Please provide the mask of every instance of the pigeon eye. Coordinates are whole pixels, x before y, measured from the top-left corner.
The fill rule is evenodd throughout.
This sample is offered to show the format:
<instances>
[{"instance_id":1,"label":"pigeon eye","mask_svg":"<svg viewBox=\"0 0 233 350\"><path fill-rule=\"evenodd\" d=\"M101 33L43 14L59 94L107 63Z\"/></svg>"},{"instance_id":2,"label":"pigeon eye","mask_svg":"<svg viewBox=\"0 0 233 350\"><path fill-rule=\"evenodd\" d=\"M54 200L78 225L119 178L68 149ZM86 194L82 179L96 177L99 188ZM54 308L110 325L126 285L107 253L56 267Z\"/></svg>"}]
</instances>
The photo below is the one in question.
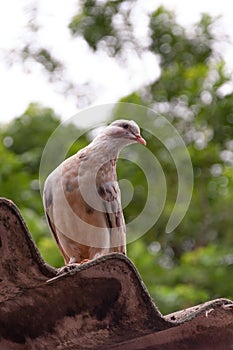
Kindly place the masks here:
<instances>
[{"instance_id":1,"label":"pigeon eye","mask_svg":"<svg viewBox=\"0 0 233 350\"><path fill-rule=\"evenodd\" d=\"M124 129L128 129L129 127L129 125L127 124L122 124L122 126Z\"/></svg>"}]
</instances>

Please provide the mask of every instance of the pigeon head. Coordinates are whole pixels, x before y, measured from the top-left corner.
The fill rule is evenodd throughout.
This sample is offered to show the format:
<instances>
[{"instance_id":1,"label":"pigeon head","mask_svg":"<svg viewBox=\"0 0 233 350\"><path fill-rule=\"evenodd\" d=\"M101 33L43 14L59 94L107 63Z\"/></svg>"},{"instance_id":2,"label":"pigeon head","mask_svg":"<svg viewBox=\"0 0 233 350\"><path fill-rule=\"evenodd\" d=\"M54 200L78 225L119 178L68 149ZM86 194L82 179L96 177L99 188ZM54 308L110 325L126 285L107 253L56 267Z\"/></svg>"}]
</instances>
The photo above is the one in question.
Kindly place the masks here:
<instances>
[{"instance_id":1,"label":"pigeon head","mask_svg":"<svg viewBox=\"0 0 233 350\"><path fill-rule=\"evenodd\" d=\"M125 120L117 120L109 125L98 134L89 146L94 152L95 157L97 160L97 150L101 157L105 159L108 158L117 158L119 153L121 149L128 145L135 143L141 143L142 145L146 145L146 141L142 137L140 134L140 130L138 125L132 120Z\"/></svg>"},{"instance_id":2,"label":"pigeon head","mask_svg":"<svg viewBox=\"0 0 233 350\"><path fill-rule=\"evenodd\" d=\"M146 145L146 141L144 140L140 134L140 130L138 125L132 120L125 120L121 119L123 120L117 120L110 124L104 131L105 135L106 135L112 138L112 140L117 140L123 144L124 146L129 144L136 143L140 143L144 145Z\"/></svg>"}]
</instances>

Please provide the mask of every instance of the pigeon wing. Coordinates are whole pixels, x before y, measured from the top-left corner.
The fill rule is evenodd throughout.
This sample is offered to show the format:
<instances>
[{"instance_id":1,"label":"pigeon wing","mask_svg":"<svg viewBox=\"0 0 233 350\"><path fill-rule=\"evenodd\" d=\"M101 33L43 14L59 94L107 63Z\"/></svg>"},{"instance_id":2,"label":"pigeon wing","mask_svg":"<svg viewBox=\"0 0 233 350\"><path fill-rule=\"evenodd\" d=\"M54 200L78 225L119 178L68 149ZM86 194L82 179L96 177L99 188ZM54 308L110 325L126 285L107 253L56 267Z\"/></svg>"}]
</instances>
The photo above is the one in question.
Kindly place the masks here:
<instances>
[{"instance_id":1,"label":"pigeon wing","mask_svg":"<svg viewBox=\"0 0 233 350\"><path fill-rule=\"evenodd\" d=\"M109 231L110 237L110 250L113 252L120 252L126 254L126 233L125 222L123 213L121 205L121 196L119 187L117 181L111 181L113 182L108 182L101 185L97 185L97 189L100 196L102 200L103 208L103 215L105 215L105 221Z\"/></svg>"}]
</instances>

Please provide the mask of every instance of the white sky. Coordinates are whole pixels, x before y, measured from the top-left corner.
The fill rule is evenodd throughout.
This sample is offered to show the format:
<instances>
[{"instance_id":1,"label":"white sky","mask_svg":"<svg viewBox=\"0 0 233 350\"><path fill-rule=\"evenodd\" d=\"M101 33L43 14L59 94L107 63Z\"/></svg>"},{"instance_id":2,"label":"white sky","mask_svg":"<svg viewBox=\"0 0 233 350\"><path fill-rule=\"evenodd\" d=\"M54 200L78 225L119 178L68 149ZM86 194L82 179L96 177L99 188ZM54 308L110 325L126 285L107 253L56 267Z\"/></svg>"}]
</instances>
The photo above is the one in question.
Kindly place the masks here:
<instances>
[{"instance_id":1,"label":"white sky","mask_svg":"<svg viewBox=\"0 0 233 350\"><path fill-rule=\"evenodd\" d=\"M139 87L145 82L155 79L159 73L159 69L151 70L151 66L155 64L155 56L147 54L141 62L135 58L130 63L130 69L124 71L114 64L112 60L100 55L93 56L84 42L80 40L77 45L77 39L71 39L69 29L64 29L75 12L77 4L77 0L39 0L39 7L38 20L43 29L39 33L38 40L52 50L57 57L62 57L68 68L67 74L78 83L84 83L91 80L99 92L99 96L94 103L110 103L115 101ZM76 113L77 109L72 96L63 96L57 92L57 85L49 84L39 65L32 64L30 73L24 72L20 65L15 65L8 69L2 59L0 66L0 85L1 101L0 122L8 121L24 112L30 101L39 102L46 106L51 107L65 119L70 117ZM201 13L206 12L214 16L222 15L218 29L220 33L229 35L233 44L233 4L228 0L215 1L209 0L196 0L192 2L185 0L141 0L141 6L145 8L155 8L161 4L176 12L178 21L181 25L189 26L199 20ZM27 38L25 28L28 18L25 14L24 8L33 4L33 0L9 0L0 2L0 49L6 50L19 47ZM233 68L233 45L222 46L225 59L229 68ZM140 23L143 37L143 17Z\"/></svg>"}]
</instances>

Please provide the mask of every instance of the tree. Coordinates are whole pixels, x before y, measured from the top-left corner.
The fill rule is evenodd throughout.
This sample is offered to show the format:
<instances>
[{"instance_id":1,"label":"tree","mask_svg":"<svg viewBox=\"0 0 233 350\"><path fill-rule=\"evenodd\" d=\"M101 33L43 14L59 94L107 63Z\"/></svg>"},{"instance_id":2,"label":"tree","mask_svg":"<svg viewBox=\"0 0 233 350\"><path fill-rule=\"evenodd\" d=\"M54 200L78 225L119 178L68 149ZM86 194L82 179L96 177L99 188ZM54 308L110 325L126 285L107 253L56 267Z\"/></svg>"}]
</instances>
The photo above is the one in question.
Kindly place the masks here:
<instances>
[{"instance_id":1,"label":"tree","mask_svg":"<svg viewBox=\"0 0 233 350\"><path fill-rule=\"evenodd\" d=\"M14 119L11 123L4 125L0 134L1 144L0 154L1 154L0 178L1 184L1 196L12 199L18 205L23 216L44 258L51 264L55 266L61 266L63 261L51 236L45 219L41 196L42 184L40 184L39 173L40 161L46 144L49 138L54 131L60 124L60 120L50 108L45 108L35 103L31 103L22 115ZM59 139L64 143L67 138L75 132L79 131L71 125L63 126L62 133ZM73 144L67 156L76 152L78 148L78 144ZM84 136L79 141L79 147L84 147L87 142ZM59 150L56 144L56 152Z\"/></svg>"},{"instance_id":2,"label":"tree","mask_svg":"<svg viewBox=\"0 0 233 350\"><path fill-rule=\"evenodd\" d=\"M232 127L233 93L225 94L225 87L231 83L231 76L226 72L224 59L215 51L215 44L219 39L212 29L216 22L207 15L203 16L190 32L178 24L174 14L161 7L148 15L148 31L147 40L142 42L135 32L134 11L138 1L106 1L102 2L91 0L82 3L82 12L74 15L69 25L72 35L83 37L93 51L103 50L111 57L123 65L126 58L130 59L132 53L141 56L145 50L159 57L161 75L158 79L125 97L121 101L150 107L167 118L182 136L191 156L194 173L194 187L192 199L188 212L182 222L173 232L165 233L165 228L175 201L177 190L177 177L174 163L159 140L144 132L149 148L156 156L165 171L167 184L169 189L164 210L160 218L147 234L129 245L128 254L139 270L149 290L162 312L168 312L218 297L232 297L232 283L228 276L232 273L233 261L231 247L233 240L232 230L233 220L231 207L233 202L233 142ZM0 167L0 176L5 188L3 194L15 200L26 214L26 219L40 249L50 264L60 265L61 261L57 254L48 254L52 242L42 217L42 207L38 189L36 188L39 160L46 140L59 123L52 111L31 105L23 115L4 128L2 135L4 145L1 151L8 167ZM135 189L133 204L125 208L126 220L130 220L139 214L143 206L147 185L142 171L132 164L125 166L124 160L120 160L118 168L118 178L132 178ZM71 154L88 142L88 134L77 144L73 145L68 154ZM64 134L77 131L74 126L64 128ZM33 134L39 136L35 138L29 130L36 130ZM17 189L12 185L18 182ZM116 117L121 111L116 110ZM26 197L24 190L28 193Z\"/></svg>"}]
</instances>

